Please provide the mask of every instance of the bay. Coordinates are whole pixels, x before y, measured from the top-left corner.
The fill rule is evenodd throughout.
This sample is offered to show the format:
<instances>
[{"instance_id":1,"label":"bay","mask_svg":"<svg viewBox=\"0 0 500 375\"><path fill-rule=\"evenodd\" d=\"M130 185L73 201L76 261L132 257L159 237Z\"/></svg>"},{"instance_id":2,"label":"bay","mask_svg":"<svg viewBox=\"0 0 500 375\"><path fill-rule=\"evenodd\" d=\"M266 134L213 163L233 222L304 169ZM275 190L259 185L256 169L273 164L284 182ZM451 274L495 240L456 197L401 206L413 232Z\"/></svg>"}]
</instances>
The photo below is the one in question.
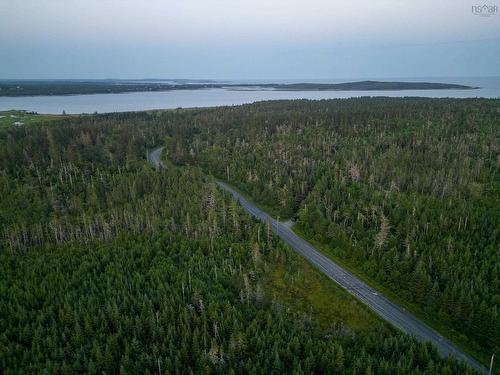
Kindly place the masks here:
<instances>
[{"instance_id":1,"label":"bay","mask_svg":"<svg viewBox=\"0 0 500 375\"><path fill-rule=\"evenodd\" d=\"M0 111L10 109L33 111L44 114L59 114L64 111L69 114L118 112L163 109L223 106L243 104L266 100L297 99L327 99L372 96L403 97L431 97L438 98L442 97L463 98L479 97L486 98L500 98L500 77L431 77L429 78L398 78L397 81L454 83L480 87L473 90L404 90L364 91L298 91L213 89L177 90L158 92L139 92L129 93L57 96L7 97L0 97ZM354 81L354 79L334 80L284 80L260 81L256 83L285 83L312 82L333 83ZM251 81L232 81L246 83Z\"/></svg>"}]
</instances>

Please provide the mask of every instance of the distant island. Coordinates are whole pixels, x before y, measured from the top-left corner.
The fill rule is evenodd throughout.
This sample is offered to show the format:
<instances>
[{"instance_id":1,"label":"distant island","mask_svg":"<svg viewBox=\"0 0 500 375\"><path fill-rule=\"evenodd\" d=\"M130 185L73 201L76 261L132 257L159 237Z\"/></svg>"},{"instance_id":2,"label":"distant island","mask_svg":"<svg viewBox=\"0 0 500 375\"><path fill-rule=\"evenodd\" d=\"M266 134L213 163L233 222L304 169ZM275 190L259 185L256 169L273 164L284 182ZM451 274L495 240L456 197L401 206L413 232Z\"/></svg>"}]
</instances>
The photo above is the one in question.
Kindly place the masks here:
<instances>
[{"instance_id":1,"label":"distant island","mask_svg":"<svg viewBox=\"0 0 500 375\"><path fill-rule=\"evenodd\" d=\"M255 84L246 84L226 83L213 81L169 80L113 80L0 80L0 97L75 95L92 94L121 93L139 92L183 90L214 89L243 90L259 91L264 90L289 91L364 91L387 90L434 90L451 89L468 90L479 88L458 84L423 82L398 82L372 81L368 80L362 81L339 83L303 83L281 84L277 83Z\"/></svg>"},{"instance_id":2,"label":"distant island","mask_svg":"<svg viewBox=\"0 0 500 375\"><path fill-rule=\"evenodd\" d=\"M305 83L287 84L275 85L275 90L296 91L312 90L319 91L354 91L377 90L418 90L441 89L476 89L479 87L474 87L457 84L422 82L400 82L396 81L392 82L380 81L375 81L365 80L367 81L362 81L328 84Z\"/></svg>"}]
</instances>

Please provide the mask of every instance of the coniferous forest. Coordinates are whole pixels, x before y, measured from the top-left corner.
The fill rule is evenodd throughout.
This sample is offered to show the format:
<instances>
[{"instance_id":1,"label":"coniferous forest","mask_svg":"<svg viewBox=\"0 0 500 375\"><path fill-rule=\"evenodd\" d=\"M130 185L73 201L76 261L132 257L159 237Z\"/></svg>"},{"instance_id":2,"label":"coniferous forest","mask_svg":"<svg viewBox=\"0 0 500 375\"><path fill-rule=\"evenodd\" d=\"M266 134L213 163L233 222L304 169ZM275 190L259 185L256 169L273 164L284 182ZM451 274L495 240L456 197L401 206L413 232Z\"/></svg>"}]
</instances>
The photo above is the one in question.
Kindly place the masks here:
<instances>
[{"instance_id":1,"label":"coniferous forest","mask_svg":"<svg viewBox=\"0 0 500 375\"><path fill-rule=\"evenodd\" d=\"M499 249L500 209L500 101L480 99L357 99L318 101L276 101L233 107L76 116L23 127L0 128L0 372L7 374L173 374L286 374L471 374L475 371L451 359L440 359L436 349L394 329L314 269L273 235L269 227L250 218L230 196L216 187L213 176L228 181L275 215L295 220L294 230L321 247L326 253L420 311L469 350L482 358L500 351L500 253ZM164 144L166 168L156 169L147 162L147 151Z\"/></svg>"}]
</instances>

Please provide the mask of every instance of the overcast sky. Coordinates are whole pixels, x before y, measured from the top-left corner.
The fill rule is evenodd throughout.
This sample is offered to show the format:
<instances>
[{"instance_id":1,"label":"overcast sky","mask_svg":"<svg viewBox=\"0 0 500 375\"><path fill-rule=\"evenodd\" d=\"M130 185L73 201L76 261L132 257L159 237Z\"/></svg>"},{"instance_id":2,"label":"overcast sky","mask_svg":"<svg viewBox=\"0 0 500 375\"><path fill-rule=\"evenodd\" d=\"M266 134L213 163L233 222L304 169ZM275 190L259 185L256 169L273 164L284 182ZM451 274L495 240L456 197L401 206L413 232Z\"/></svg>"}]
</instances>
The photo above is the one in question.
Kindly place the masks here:
<instances>
[{"instance_id":1,"label":"overcast sky","mask_svg":"<svg viewBox=\"0 0 500 375\"><path fill-rule=\"evenodd\" d=\"M483 17L472 13L474 2L466 0L353 0L56 0L0 0L0 78L144 78L278 79L365 78L454 76L500 76L500 14ZM500 0L485 1L500 8Z\"/></svg>"}]
</instances>

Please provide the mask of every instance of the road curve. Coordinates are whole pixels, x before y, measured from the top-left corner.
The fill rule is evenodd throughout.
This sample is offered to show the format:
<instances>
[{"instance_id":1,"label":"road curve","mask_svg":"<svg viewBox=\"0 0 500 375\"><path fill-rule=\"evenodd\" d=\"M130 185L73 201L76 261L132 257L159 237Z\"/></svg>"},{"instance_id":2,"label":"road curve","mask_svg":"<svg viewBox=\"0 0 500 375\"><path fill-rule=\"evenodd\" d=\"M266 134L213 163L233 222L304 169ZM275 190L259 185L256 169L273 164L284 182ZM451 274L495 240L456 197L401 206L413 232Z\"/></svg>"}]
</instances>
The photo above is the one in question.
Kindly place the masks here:
<instances>
[{"instance_id":1,"label":"road curve","mask_svg":"<svg viewBox=\"0 0 500 375\"><path fill-rule=\"evenodd\" d=\"M164 163L161 160L161 154L164 148L165 147L160 147L150 151L147 155L148 161L156 167L165 167Z\"/></svg>"},{"instance_id":2,"label":"road curve","mask_svg":"<svg viewBox=\"0 0 500 375\"><path fill-rule=\"evenodd\" d=\"M486 373L485 367L468 355L464 353L448 340L426 324L401 307L397 305L352 274L319 252L310 244L298 236L286 225L276 220L249 201L225 182L217 180L217 185L232 195L248 213L260 220L271 224L273 232L289 245L293 249L300 254L332 280L338 284L366 305L382 318L404 332L413 335L420 341L433 343L442 357L453 356L460 361L465 361L473 368L481 372ZM163 147L155 149L148 154L148 160L156 167L164 166L160 158Z\"/></svg>"}]
</instances>

